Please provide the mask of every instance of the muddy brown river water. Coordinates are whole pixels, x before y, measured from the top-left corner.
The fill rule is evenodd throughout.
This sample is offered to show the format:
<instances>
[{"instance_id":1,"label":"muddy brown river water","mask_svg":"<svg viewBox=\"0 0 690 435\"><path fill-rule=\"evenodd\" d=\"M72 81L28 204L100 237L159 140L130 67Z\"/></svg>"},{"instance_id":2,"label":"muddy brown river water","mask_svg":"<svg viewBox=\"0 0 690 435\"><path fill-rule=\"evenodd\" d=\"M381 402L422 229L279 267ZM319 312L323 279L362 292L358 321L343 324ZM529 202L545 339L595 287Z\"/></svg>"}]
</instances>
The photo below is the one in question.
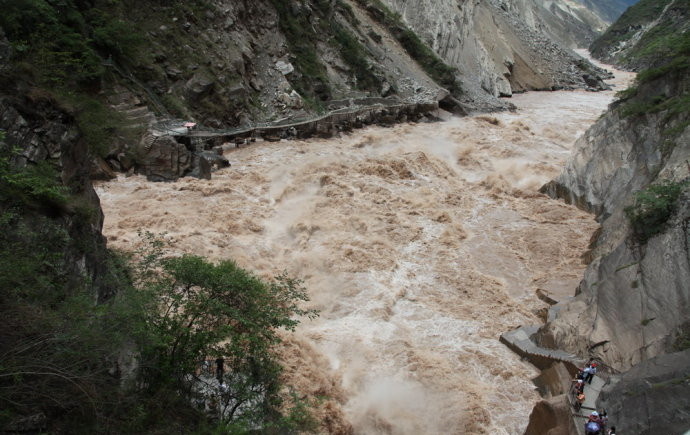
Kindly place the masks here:
<instances>
[{"instance_id":1,"label":"muddy brown river water","mask_svg":"<svg viewBox=\"0 0 690 435\"><path fill-rule=\"evenodd\" d=\"M538 372L497 341L500 333L523 324L540 322L537 312L547 306L534 295L538 287L558 299L572 295L585 267L580 258L597 226L592 216L538 193L538 188L558 174L577 137L593 123L612 99L613 92L566 91L515 95L516 112L460 118L432 124L403 124L391 128L371 127L340 138L258 143L225 153L233 166L215 173L212 180L182 179L173 183L150 183L138 175L97 185L106 219L104 230L110 247L132 249L138 243L137 230L169 233L178 251L231 259L263 276L273 276L284 270L304 279L312 299L309 307L321 310L318 320L304 322L280 350L286 367L286 379L300 391L324 398L316 414L324 419L323 432L338 433L351 426L357 434L450 434L471 433L518 434L524 430L532 407L539 397L530 380ZM616 72L615 89L621 90L632 75Z\"/></svg>"}]
</instances>

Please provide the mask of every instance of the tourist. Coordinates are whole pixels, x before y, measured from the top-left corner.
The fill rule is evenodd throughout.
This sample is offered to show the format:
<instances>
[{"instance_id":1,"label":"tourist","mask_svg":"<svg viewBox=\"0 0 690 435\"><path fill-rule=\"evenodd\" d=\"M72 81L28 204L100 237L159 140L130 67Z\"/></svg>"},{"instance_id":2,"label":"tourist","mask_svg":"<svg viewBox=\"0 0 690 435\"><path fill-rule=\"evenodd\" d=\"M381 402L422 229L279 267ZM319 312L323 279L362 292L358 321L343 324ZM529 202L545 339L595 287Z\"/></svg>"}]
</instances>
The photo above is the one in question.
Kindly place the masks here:
<instances>
[{"instance_id":1,"label":"tourist","mask_svg":"<svg viewBox=\"0 0 690 435\"><path fill-rule=\"evenodd\" d=\"M589 366L589 371L585 379L584 379L587 383L591 384L593 378L596 373L597 369L597 365L598 364L594 363Z\"/></svg>"},{"instance_id":2,"label":"tourist","mask_svg":"<svg viewBox=\"0 0 690 435\"><path fill-rule=\"evenodd\" d=\"M584 382L582 379L577 379L577 378L572 381L571 392L576 396L579 392L579 391L583 389L584 385L583 386Z\"/></svg>"},{"instance_id":3,"label":"tourist","mask_svg":"<svg viewBox=\"0 0 690 435\"><path fill-rule=\"evenodd\" d=\"M576 411L580 411L581 408L585 401L585 394L582 392L581 392L577 395L576 399L575 408Z\"/></svg>"},{"instance_id":4,"label":"tourist","mask_svg":"<svg viewBox=\"0 0 690 435\"><path fill-rule=\"evenodd\" d=\"M615 426L612 426L609 430L607 434L608 435L615 435L616 431L616 430Z\"/></svg>"},{"instance_id":5,"label":"tourist","mask_svg":"<svg viewBox=\"0 0 690 435\"><path fill-rule=\"evenodd\" d=\"M588 421L585 425L585 434L590 435L599 435L601 430L601 426L598 422L594 421Z\"/></svg>"},{"instance_id":6,"label":"tourist","mask_svg":"<svg viewBox=\"0 0 690 435\"><path fill-rule=\"evenodd\" d=\"M590 366L589 364L587 365L586 365L583 371L584 374L583 379L586 383L590 378L591 377L593 377L591 364Z\"/></svg>"},{"instance_id":7,"label":"tourist","mask_svg":"<svg viewBox=\"0 0 690 435\"><path fill-rule=\"evenodd\" d=\"M604 427L607 425L608 419L607 411L604 409L599 415L600 420L602 424Z\"/></svg>"}]
</instances>

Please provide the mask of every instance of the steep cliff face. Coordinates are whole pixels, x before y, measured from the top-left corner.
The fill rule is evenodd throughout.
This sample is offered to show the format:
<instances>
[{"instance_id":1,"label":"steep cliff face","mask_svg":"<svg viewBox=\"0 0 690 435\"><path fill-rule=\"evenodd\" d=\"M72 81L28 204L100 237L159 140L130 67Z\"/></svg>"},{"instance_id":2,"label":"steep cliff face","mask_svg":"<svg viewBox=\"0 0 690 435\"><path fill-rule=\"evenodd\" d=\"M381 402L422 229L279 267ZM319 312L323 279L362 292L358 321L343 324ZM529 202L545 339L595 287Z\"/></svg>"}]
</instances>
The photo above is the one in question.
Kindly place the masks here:
<instances>
[{"instance_id":1,"label":"steep cliff face","mask_svg":"<svg viewBox=\"0 0 690 435\"><path fill-rule=\"evenodd\" d=\"M684 325L689 321L688 308L690 301L690 234L688 226L690 219L690 112L687 105L687 94L690 83L688 40L685 33L682 43L669 48L666 56L656 56L656 67L640 73L635 86L621 93L621 99L591 128L578 140L575 152L558 178L544 187L543 191L596 213L602 225L586 258L591 262L574 298L556 306L551 319L539 333L543 345L560 347L579 354L597 356L615 369L626 370L640 362L669 351L682 333Z\"/></svg>"},{"instance_id":2,"label":"steep cliff face","mask_svg":"<svg viewBox=\"0 0 690 435\"><path fill-rule=\"evenodd\" d=\"M610 384L603 388L597 405L602 409L606 409L611 420L616 422L616 428L621 433L631 433L645 435L664 433L671 434L683 434L690 425L690 397L688 393L690 378L690 351L686 351L668 354L643 362L622 376L614 378Z\"/></svg>"},{"instance_id":3,"label":"steep cliff face","mask_svg":"<svg viewBox=\"0 0 690 435\"><path fill-rule=\"evenodd\" d=\"M391 8L400 14L411 27L450 65L458 68L469 88L477 88L496 96L507 96L519 91L588 86L583 79L583 74L592 74L595 70L586 62L572 53L564 47L586 46L605 26L605 21L580 5L533 0L503 1L495 0L483 2L471 1L421 1L387 0Z\"/></svg>"}]
</instances>

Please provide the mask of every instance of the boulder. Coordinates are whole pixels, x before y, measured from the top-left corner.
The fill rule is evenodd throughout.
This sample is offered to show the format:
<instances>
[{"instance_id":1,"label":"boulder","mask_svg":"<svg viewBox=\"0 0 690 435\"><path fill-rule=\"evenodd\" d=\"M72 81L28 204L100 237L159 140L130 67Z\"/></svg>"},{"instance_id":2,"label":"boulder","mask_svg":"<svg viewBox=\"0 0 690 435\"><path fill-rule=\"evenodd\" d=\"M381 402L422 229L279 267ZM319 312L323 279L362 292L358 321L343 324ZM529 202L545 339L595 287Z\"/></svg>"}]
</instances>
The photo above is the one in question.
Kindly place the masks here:
<instances>
[{"instance_id":1,"label":"boulder","mask_svg":"<svg viewBox=\"0 0 690 435\"><path fill-rule=\"evenodd\" d=\"M97 156L92 159L91 175L91 179L96 180L111 180L116 178L116 174L107 162L102 158Z\"/></svg>"},{"instance_id":2,"label":"boulder","mask_svg":"<svg viewBox=\"0 0 690 435\"><path fill-rule=\"evenodd\" d=\"M206 155L199 155L195 160L194 168L189 175L196 178L210 180L211 178L212 166L211 162Z\"/></svg>"},{"instance_id":3,"label":"boulder","mask_svg":"<svg viewBox=\"0 0 690 435\"><path fill-rule=\"evenodd\" d=\"M282 61L277 61L275 65L275 68L284 75L288 75L294 71L294 67L290 62Z\"/></svg>"},{"instance_id":4,"label":"boulder","mask_svg":"<svg viewBox=\"0 0 690 435\"><path fill-rule=\"evenodd\" d=\"M172 136L162 136L158 137L146 136L139 145L137 151L139 158L138 172L143 174L151 181L173 181L186 174L191 167L192 159L192 154L184 145L179 143Z\"/></svg>"},{"instance_id":5,"label":"boulder","mask_svg":"<svg viewBox=\"0 0 690 435\"><path fill-rule=\"evenodd\" d=\"M570 404L566 395L560 395L553 398L541 401L536 404L531 413L529 418L529 422L524 434L527 435L579 435L572 417Z\"/></svg>"},{"instance_id":6,"label":"boulder","mask_svg":"<svg viewBox=\"0 0 690 435\"><path fill-rule=\"evenodd\" d=\"M607 410L611 424L616 426L617 431L621 433L646 435L659 434L682 434L690 427L690 349L686 351L663 355L643 362L621 376L613 378L611 382L603 388L597 402L597 407Z\"/></svg>"},{"instance_id":7,"label":"boulder","mask_svg":"<svg viewBox=\"0 0 690 435\"><path fill-rule=\"evenodd\" d=\"M212 89L214 85L214 81L201 72L197 72L185 85L184 89L186 97L193 102L199 100L208 94Z\"/></svg>"}]
</instances>

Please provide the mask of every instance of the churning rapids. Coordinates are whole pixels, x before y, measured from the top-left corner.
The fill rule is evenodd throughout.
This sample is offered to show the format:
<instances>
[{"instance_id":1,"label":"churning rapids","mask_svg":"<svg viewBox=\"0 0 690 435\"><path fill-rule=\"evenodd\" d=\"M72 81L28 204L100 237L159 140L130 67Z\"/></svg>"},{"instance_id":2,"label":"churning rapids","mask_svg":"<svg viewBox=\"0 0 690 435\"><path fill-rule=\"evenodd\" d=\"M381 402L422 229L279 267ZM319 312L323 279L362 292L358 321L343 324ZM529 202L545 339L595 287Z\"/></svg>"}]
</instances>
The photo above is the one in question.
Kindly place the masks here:
<instances>
[{"instance_id":1,"label":"churning rapids","mask_svg":"<svg viewBox=\"0 0 690 435\"><path fill-rule=\"evenodd\" d=\"M269 277L284 270L303 279L312 299L309 306L322 312L316 321L306 320L281 349L287 380L301 392L325 398L317 412L324 421L323 432L341 433L351 426L356 434L400 434L521 433L538 396L530 379L538 372L497 341L501 333L522 324L539 324L538 312L547 306L534 295L538 287L559 298L572 295L585 266L580 259L596 226L592 216L538 193L538 188L559 173L577 137L592 124L612 100L613 92L558 91L515 95L516 112L451 119L441 123L400 125L390 128L371 127L339 138L255 144L225 153L233 166L214 173L212 180L182 179L173 183L149 183L139 175L97 185L106 218L104 231L112 248L131 249L138 243L137 230L169 233L179 251L236 260L239 265ZM616 71L615 90L623 88L632 75Z\"/></svg>"}]
</instances>

